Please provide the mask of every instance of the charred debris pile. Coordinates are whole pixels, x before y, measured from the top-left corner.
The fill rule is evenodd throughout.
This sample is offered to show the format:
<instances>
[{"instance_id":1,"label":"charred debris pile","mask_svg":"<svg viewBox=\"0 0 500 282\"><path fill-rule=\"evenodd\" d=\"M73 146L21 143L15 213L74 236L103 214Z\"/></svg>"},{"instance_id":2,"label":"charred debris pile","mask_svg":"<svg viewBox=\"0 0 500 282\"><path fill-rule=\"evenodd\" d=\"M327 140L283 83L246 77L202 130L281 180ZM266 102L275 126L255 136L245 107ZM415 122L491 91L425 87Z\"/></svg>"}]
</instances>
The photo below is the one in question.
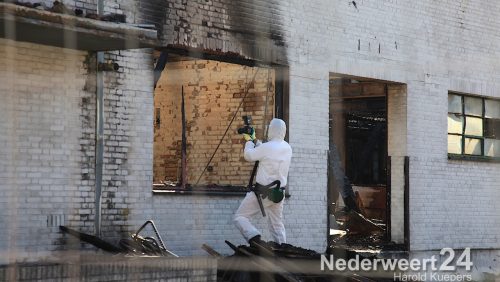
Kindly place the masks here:
<instances>
[{"instance_id":1,"label":"charred debris pile","mask_svg":"<svg viewBox=\"0 0 500 282\"><path fill-rule=\"evenodd\" d=\"M402 247L386 240L385 235L385 227L383 223L368 219L360 213L352 210L348 211L343 210L336 212L336 229L332 229L326 254L321 254L317 252L288 244L278 244L272 241L236 246L227 240L226 243L235 253L229 256L222 256L207 245L203 245L203 249L212 256L219 259L218 268L218 281L367 281L387 281L378 274L376 279L350 272L325 271L321 270L321 255L332 255L336 258L340 258L348 260L357 256L363 259L371 259L405 257L407 254Z\"/></svg>"},{"instance_id":2,"label":"charred debris pile","mask_svg":"<svg viewBox=\"0 0 500 282\"><path fill-rule=\"evenodd\" d=\"M375 280L353 273L321 270L321 255L332 255L336 258L350 259L358 256L369 259L384 258L394 258L394 253L406 253L397 245L386 241L384 237L385 231L381 224L367 219L362 215L354 211L340 211L336 214L336 227L330 235L330 244L324 254L289 244L280 244L270 241L253 242L249 245L242 245L238 246L226 240L227 246L233 251L232 255L224 256L206 244L202 244L202 249L218 260L217 275L218 281L308 281L312 282L335 281L384 281L379 279ZM118 245L111 244L95 236L79 232L63 226L59 227L62 232L73 236L102 250L110 253L131 256L150 256L179 257L171 251L167 249L156 227L152 221L147 221L131 237L120 240ZM155 236L149 237L140 234L148 225L153 229Z\"/></svg>"},{"instance_id":3,"label":"charred debris pile","mask_svg":"<svg viewBox=\"0 0 500 282\"><path fill-rule=\"evenodd\" d=\"M136 233L131 234L130 238L124 238L119 241L117 245L108 242L96 236L80 232L64 226L60 226L60 230L64 233L77 238L81 241L90 244L99 249L109 253L116 254L143 256L154 256L177 257L179 256L167 249L153 221L152 220L148 220L140 227ZM148 226L150 225L156 237L146 236L141 236L140 234Z\"/></svg>"},{"instance_id":4,"label":"charred debris pile","mask_svg":"<svg viewBox=\"0 0 500 282\"><path fill-rule=\"evenodd\" d=\"M390 241L387 237L386 226L382 221L374 219L367 219L364 215L353 210L348 210L342 209L334 213L329 236L329 245L326 253L333 254L337 257L351 258L357 255L367 258L377 258L404 257L408 255L404 246Z\"/></svg>"}]
</instances>

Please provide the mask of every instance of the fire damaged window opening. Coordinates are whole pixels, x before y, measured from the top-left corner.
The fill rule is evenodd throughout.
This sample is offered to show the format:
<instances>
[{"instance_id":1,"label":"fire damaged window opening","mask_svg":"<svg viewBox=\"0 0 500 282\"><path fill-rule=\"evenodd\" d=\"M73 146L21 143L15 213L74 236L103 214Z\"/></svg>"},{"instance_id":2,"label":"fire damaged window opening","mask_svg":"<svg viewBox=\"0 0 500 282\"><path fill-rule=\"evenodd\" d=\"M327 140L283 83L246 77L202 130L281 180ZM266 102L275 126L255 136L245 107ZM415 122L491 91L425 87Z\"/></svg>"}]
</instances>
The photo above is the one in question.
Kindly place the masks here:
<instances>
[{"instance_id":1,"label":"fire damaged window opening","mask_svg":"<svg viewBox=\"0 0 500 282\"><path fill-rule=\"evenodd\" d=\"M379 80L336 74L330 74L330 115L329 119L330 137L329 173L328 177L329 227L329 246L335 249L367 248L382 249L403 247L391 242L390 177L390 161L388 155L388 92L390 87L394 88L398 84Z\"/></svg>"},{"instance_id":2,"label":"fire damaged window opening","mask_svg":"<svg viewBox=\"0 0 500 282\"><path fill-rule=\"evenodd\" d=\"M287 99L285 79L287 73L286 68L278 66L255 66L255 64L241 64L233 63L229 60L214 60L202 54L191 54L169 53L164 69L159 75L154 94L154 158L153 191L158 192L200 193L244 194L254 164L244 160L242 152L244 143L242 136L237 133L237 129L244 126L242 117L248 115L252 117L252 125L256 130L257 139L263 140L267 125L274 116L287 120L287 112L286 103Z\"/></svg>"},{"instance_id":3,"label":"fire damaged window opening","mask_svg":"<svg viewBox=\"0 0 500 282\"><path fill-rule=\"evenodd\" d=\"M465 95L458 93L450 92L448 96L448 155L450 159L480 160L493 161L500 161L500 100L491 99L475 96Z\"/></svg>"}]
</instances>

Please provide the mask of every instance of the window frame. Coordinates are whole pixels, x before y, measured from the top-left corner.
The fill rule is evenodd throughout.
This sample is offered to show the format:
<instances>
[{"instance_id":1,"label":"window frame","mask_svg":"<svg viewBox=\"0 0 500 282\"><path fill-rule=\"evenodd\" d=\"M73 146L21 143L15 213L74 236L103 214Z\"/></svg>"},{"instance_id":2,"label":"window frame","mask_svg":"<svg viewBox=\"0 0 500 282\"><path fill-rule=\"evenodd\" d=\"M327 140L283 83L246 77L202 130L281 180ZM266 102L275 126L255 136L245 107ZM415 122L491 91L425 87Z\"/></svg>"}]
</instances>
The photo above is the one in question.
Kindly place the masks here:
<instances>
[{"instance_id":1,"label":"window frame","mask_svg":"<svg viewBox=\"0 0 500 282\"><path fill-rule=\"evenodd\" d=\"M192 58L223 62L244 66L268 68L272 68L275 73L274 83L275 83L274 99L275 103L274 108L275 116L273 117L282 119L289 125L289 67L286 65L271 63L264 64L254 60L248 59L241 60L241 59L223 55L213 55L208 53L198 52L187 52L183 49L168 48L164 50L167 54L171 53L177 55L184 55ZM219 187L225 190L211 188L207 185L191 186L188 188L182 188L178 185L174 186L166 186L161 183L153 183L153 194L182 195L194 195L198 194L218 196L238 196L245 195L247 191L246 186L225 185L223 184ZM156 106L154 106L155 110L153 114L155 118L154 127L159 127L160 123L156 121ZM285 139L287 142L289 138L290 126L287 125L287 130ZM288 187L284 196L289 199ZM158 71L160 73L165 70L162 69Z\"/></svg>"},{"instance_id":2,"label":"window frame","mask_svg":"<svg viewBox=\"0 0 500 282\"><path fill-rule=\"evenodd\" d=\"M486 100L498 100L490 98L481 96L470 95L457 92L448 91L448 97L451 95L455 95L460 97L461 107L461 111L459 114L454 112L450 112L449 104L447 115L455 115L463 118L462 123L462 128L461 133L450 133L448 126L447 129L447 136L456 136L461 137L461 154L453 153L449 153L449 145L447 149L449 159L471 160L476 161L491 161L500 162L500 157L493 157L485 155L485 146L486 114ZM482 129L481 136L477 135L466 134L467 121L467 117L472 118L480 118L481 120ZM470 98L481 99L481 116L466 113L466 106L465 99ZM480 155L469 154L465 153L466 147L466 138L479 140L480 144ZM450 125L448 120L447 126Z\"/></svg>"}]
</instances>

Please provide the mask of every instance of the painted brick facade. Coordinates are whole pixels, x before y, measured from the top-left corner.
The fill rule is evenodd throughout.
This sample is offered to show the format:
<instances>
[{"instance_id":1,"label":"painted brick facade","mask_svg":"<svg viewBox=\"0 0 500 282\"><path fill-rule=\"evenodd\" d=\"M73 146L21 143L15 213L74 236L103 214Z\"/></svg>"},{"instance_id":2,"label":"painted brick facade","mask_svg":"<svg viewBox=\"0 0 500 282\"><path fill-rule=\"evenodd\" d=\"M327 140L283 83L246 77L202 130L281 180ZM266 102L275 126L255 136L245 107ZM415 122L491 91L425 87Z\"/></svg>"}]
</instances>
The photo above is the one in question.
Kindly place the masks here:
<instances>
[{"instance_id":1,"label":"painted brick facade","mask_svg":"<svg viewBox=\"0 0 500 282\"><path fill-rule=\"evenodd\" d=\"M286 58L290 67L290 140L295 152L311 152L307 154L296 153L290 179L292 193L301 194L302 185L307 186L307 192L322 198L327 175L316 169L317 175L310 177L302 172L302 166L309 167L308 160L322 155L327 149L327 120L328 72L339 73L397 82L406 84L406 97L398 98L398 94L390 92L388 99L395 102L395 114L401 113L407 119L398 119L395 115L388 119L403 121L393 129L396 135L389 147L395 158L410 155L410 178L411 248L417 250L449 246L448 235L451 225L462 226L466 236L457 235L453 247L499 248L496 244L498 231L486 219L496 220L494 203L481 201L498 197L493 185L499 181L493 171L498 170L498 164L446 160L446 99L448 90L497 97L495 78L494 50L499 43L486 36L498 29L499 22L493 20L498 9L497 5L464 2L438 3L430 1L411 2L380 2L364 1L357 3L315 1L311 3L280 3L274 13L281 31L285 34ZM227 25L219 28L222 40L210 39L208 24L193 16L192 32L210 44L203 47L222 46L221 50L246 50L244 41L232 40L230 21L221 21ZM180 28L174 29L177 22L172 15L182 14L183 5L170 8L166 28L166 44L184 43L175 38L186 39L184 45L197 46ZM464 205L472 196L479 204L469 204L461 216L451 216L448 211L455 211L456 203ZM393 175L402 175L402 162L393 161ZM486 233L469 234L465 227L474 224ZM393 194L395 204L402 205L402 194ZM395 181L392 188L402 190L402 182ZM470 192L471 188L485 192L478 195ZM292 238L300 238L291 227ZM286 219L301 222L300 216ZM480 214L487 215L484 220L476 220ZM248 9L258 9L260 3L256 3ZM467 185L459 184L459 174ZM290 203L302 201L291 197ZM477 181L465 180L475 176ZM320 247L311 241L309 246ZM435 198L447 198L443 202ZM394 224L402 220L394 218ZM209 2L215 6L220 4Z\"/></svg>"},{"instance_id":2,"label":"painted brick facade","mask_svg":"<svg viewBox=\"0 0 500 282\"><path fill-rule=\"evenodd\" d=\"M410 234L412 250L424 252L445 247L462 248L471 247L481 264L498 272L498 266L493 260L499 253L498 203L499 163L447 160L447 126L446 119L448 90L499 98L498 40L500 5L493 1L355 1L292 1L168 1L162 40L164 45L179 45L232 52L266 62L287 64L290 69L290 93L289 115L290 143L294 151L290 177L290 197L285 204L285 217L289 242L320 251L326 247L326 159L328 147L328 115L329 73L346 74L407 84L405 96L390 92L388 99L396 102L393 113L407 120L395 125L398 135L388 147L395 157L410 156ZM9 228L0 231L6 240L0 241L1 249L18 251L6 260L19 260L31 254L43 255L55 248L54 242L62 237L53 227L47 227L46 215L64 219L65 224L91 233L93 214L93 128L94 94L84 86L93 84L85 66L86 53L0 40L1 68L0 75L2 93L0 133L1 190L6 192L1 219ZM111 52L108 56L124 66L120 73L106 74L106 135L104 197L104 225L106 238L116 238L122 231L130 231L149 218L156 220L168 245L181 255L201 254L200 243L207 242L222 252L227 252L223 239L241 242L241 238L231 222L231 217L242 197L153 195L151 191L153 158L153 116L152 63L150 51ZM107 9L127 13L130 23L141 19L133 5L110 3ZM401 162L392 162L392 169L401 175ZM402 204L400 195L393 195L394 205ZM394 181L391 189L402 189L400 181ZM88 1L90 10L96 1Z\"/></svg>"},{"instance_id":3,"label":"painted brick facade","mask_svg":"<svg viewBox=\"0 0 500 282\"><path fill-rule=\"evenodd\" d=\"M2 238L9 238L1 241L2 250L34 252L40 249L39 244L44 244L48 247L42 251L54 250L60 237L57 233L57 226L49 226L47 219L49 215L60 215L59 221L74 225L81 221L80 213L89 213L84 207L85 198L91 192L81 175L85 168L80 165L83 155L79 138L82 134L81 105L82 97L89 95L83 90L85 84L83 63L86 53L22 43L16 43L2 39L0 47L2 66L1 74L2 112L1 156L2 161L1 186L4 196L2 200L2 221L6 227L2 229ZM10 259L7 255L2 259Z\"/></svg>"},{"instance_id":4,"label":"painted brick facade","mask_svg":"<svg viewBox=\"0 0 500 282\"><path fill-rule=\"evenodd\" d=\"M171 0L168 5L162 39L164 45L178 45L210 50L218 50L224 52L231 52L252 58L279 63L286 63L285 36L283 12L290 5L285 1L258 1L250 2L242 0L221 0L201 1Z\"/></svg>"},{"instance_id":5,"label":"painted brick facade","mask_svg":"<svg viewBox=\"0 0 500 282\"><path fill-rule=\"evenodd\" d=\"M6 196L3 201L6 208L0 217L6 226L2 231L1 249L5 254L0 262L31 260L50 255L50 251L65 249L65 241L58 229L58 225L66 225L88 233L93 233L94 222L95 168L95 115L96 111L95 54L1 39L0 48L2 64L1 76L2 114L2 160L0 185ZM119 72L105 72L105 138L103 192L103 236L112 240L122 237L131 225L136 229L139 223L128 220L134 203L139 197L137 190L151 182L152 176L152 151L152 117L144 112L152 113L152 52L148 50L108 52L105 59L118 62L121 67ZM113 4L107 0L105 11L120 13L130 11L134 8L120 10L128 3ZM81 7L83 1L64 1L69 8ZM96 1L84 2L89 12L95 12ZM132 14L127 19L133 23L134 19Z\"/></svg>"},{"instance_id":6,"label":"painted brick facade","mask_svg":"<svg viewBox=\"0 0 500 282\"><path fill-rule=\"evenodd\" d=\"M499 164L468 161L453 161L447 159L447 126L446 119L448 91L457 91L490 97L500 97L496 80L498 69L495 60L499 41L491 39L500 26L496 16L500 7L493 3L486 4L458 1L451 3L427 1L357 1L356 8L352 3L337 1L330 4L318 1L311 5L311 12L301 10L302 16L292 12L291 18L299 17L307 22L302 29L289 28L297 33L307 34L308 41L291 40L309 47L306 64L315 63L318 57L324 58L330 72L401 82L407 85L406 101L401 101L401 105L407 105L406 136L406 149L396 149L395 156L405 152L410 158L410 234L412 250L439 249L443 247L489 249L493 250L476 253L482 264L490 266L490 271L498 271L498 264L494 262L494 257L498 252L498 228L490 222L498 220L495 200L500 196L497 188ZM395 169L402 170L402 161L398 169L393 161L393 174ZM317 4L321 9L313 8ZM324 45L330 47L321 50Z\"/></svg>"},{"instance_id":7,"label":"painted brick facade","mask_svg":"<svg viewBox=\"0 0 500 282\"><path fill-rule=\"evenodd\" d=\"M51 250L59 249L63 243L58 230L58 225L67 225L89 233L93 233L95 168L94 147L95 137L95 84L91 81L94 76L86 64L89 60L88 53L69 50L1 40L2 64L7 67L2 69L2 132L2 154L1 186L6 196L2 202L6 208L2 214L2 221L9 227L2 230L5 239L1 242L2 248L22 253L29 252L31 256L42 255ZM127 217L131 212L131 205L139 196L132 188L139 189L152 180L151 161L152 142L151 131L152 117L137 118L145 113L144 105L152 103L152 81L146 82L137 80L147 71L152 76L149 53L129 51L109 55L110 59L114 56L122 63L126 60L131 67L119 73L105 76L107 87L105 91L105 171L103 179L103 236L110 238L119 238L127 229L128 222Z\"/></svg>"},{"instance_id":8,"label":"painted brick facade","mask_svg":"<svg viewBox=\"0 0 500 282\"><path fill-rule=\"evenodd\" d=\"M404 204L404 183L405 179L404 172L404 160L407 155L407 117L406 90L406 86L391 85L388 88L387 118L388 116L388 154L391 158L391 169L390 173L391 177L390 181L391 187L391 239L396 242L404 242Z\"/></svg>"}]
</instances>

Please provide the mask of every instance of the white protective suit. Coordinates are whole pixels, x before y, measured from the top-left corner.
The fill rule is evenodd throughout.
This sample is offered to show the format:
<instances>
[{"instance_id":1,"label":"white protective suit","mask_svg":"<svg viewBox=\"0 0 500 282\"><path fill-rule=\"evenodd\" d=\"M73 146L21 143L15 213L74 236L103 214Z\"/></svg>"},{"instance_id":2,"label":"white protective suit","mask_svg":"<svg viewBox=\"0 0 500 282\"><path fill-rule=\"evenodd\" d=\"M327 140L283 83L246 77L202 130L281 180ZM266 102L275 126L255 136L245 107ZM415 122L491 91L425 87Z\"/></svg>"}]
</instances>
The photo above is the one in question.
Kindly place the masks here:
<instances>
[{"instance_id":1,"label":"white protective suit","mask_svg":"<svg viewBox=\"0 0 500 282\"><path fill-rule=\"evenodd\" d=\"M287 178L292 155L292 150L290 146L284 139L286 132L286 125L284 121L280 119L273 119L270 123L268 131L268 137L269 141L256 147L252 141L246 142L244 152L244 158L248 161L252 162L259 161L259 165L256 176L256 182L262 185L267 185L276 180L281 181L281 187L287 186ZM251 223L249 218L259 213L260 210L256 196L254 192L248 192L239 207L235 214L234 219L235 224L247 241L260 233ZM262 200L268 219L269 228L274 241L281 244L286 242L286 235L282 217L284 199L278 203L273 202L267 198Z\"/></svg>"}]
</instances>

